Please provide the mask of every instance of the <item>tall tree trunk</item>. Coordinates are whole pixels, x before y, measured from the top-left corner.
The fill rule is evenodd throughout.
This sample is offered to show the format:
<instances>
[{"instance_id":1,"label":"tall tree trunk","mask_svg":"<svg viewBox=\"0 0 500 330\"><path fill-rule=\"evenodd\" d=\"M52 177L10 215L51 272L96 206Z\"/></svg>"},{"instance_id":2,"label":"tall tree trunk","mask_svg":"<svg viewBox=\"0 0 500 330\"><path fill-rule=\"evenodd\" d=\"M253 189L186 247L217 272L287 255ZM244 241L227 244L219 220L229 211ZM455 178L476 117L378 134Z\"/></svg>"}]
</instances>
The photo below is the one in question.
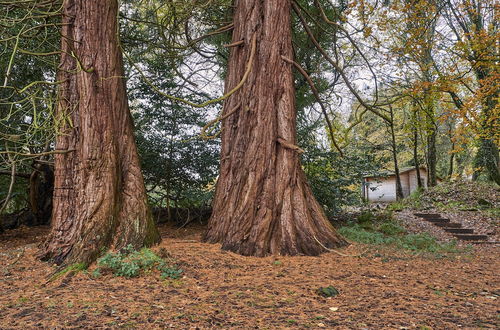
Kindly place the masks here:
<instances>
[{"instance_id":1,"label":"tall tree trunk","mask_svg":"<svg viewBox=\"0 0 500 330\"><path fill-rule=\"evenodd\" d=\"M391 121L392 122L388 123L390 131L391 137L391 146L394 165L396 181L395 186L396 184L396 199L399 200L404 198L399 168L397 156L397 148L395 132L394 127L394 115L392 107L390 107L390 117Z\"/></svg>"},{"instance_id":2,"label":"tall tree trunk","mask_svg":"<svg viewBox=\"0 0 500 330\"><path fill-rule=\"evenodd\" d=\"M455 154L454 150L455 146L455 144L453 141L452 145L450 157L449 162L448 176L450 179L453 175L454 171L454 164Z\"/></svg>"},{"instance_id":3,"label":"tall tree trunk","mask_svg":"<svg viewBox=\"0 0 500 330\"><path fill-rule=\"evenodd\" d=\"M43 248L42 258L56 263L91 262L106 248L118 249L130 245L137 248L158 242L160 238L150 213L133 134L133 126L127 102L122 56L118 45L117 26L118 0L65 0L63 12L62 51L58 81L62 81L60 86L57 111L60 133L57 138L56 149L69 151L55 156L55 181L51 232Z\"/></svg>"},{"instance_id":4,"label":"tall tree trunk","mask_svg":"<svg viewBox=\"0 0 500 330\"><path fill-rule=\"evenodd\" d=\"M295 92L291 65L284 61L282 57L293 59L289 0L235 0L233 42L244 40L244 45L232 48L229 63L229 68L225 90L230 91L240 83L249 64L250 69L247 79L241 88L225 101L223 114L228 117L223 123L220 173L213 204L213 211L204 240L222 243L223 249L246 255L263 256L271 254L294 255L317 255L331 248L347 245L345 241L337 234L313 195L300 164L299 154L300 150L296 145L296 121Z\"/></svg>"},{"instance_id":5,"label":"tall tree trunk","mask_svg":"<svg viewBox=\"0 0 500 330\"><path fill-rule=\"evenodd\" d=\"M436 128L434 123L432 123L432 128L428 130L427 143L428 167L428 186L433 187L437 185L437 176L436 171L437 163L436 140Z\"/></svg>"},{"instance_id":6,"label":"tall tree trunk","mask_svg":"<svg viewBox=\"0 0 500 330\"><path fill-rule=\"evenodd\" d=\"M414 107L413 114L413 123L412 127L413 131L413 156L415 167L417 180L417 184L418 188L422 188L423 186L420 169L420 165L418 157L418 141L419 135L418 137L417 115L417 111L414 103L413 106Z\"/></svg>"}]
</instances>

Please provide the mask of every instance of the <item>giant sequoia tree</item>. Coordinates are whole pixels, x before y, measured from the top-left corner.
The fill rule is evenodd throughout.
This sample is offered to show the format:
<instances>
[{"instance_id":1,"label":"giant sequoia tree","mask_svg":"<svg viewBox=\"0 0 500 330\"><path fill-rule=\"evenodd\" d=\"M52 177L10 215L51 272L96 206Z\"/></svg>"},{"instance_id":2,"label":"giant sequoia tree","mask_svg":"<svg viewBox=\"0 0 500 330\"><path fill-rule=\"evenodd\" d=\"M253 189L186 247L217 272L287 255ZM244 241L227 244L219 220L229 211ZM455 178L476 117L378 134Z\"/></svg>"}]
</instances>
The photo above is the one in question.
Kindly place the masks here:
<instances>
[{"instance_id":1,"label":"giant sequoia tree","mask_svg":"<svg viewBox=\"0 0 500 330\"><path fill-rule=\"evenodd\" d=\"M291 63L293 56L291 33L291 0L235 0L233 40L225 89L230 91L239 86L241 87L225 101L223 113L222 143L220 173L213 204L213 212L205 237L205 241L222 243L222 248L246 255L262 256L270 254L298 255L318 255L327 249L347 244L335 231L309 188L299 161L300 148L296 147L296 120L295 93Z\"/></svg>"},{"instance_id":2,"label":"giant sequoia tree","mask_svg":"<svg viewBox=\"0 0 500 330\"><path fill-rule=\"evenodd\" d=\"M92 262L104 248L119 248L130 245L140 247L158 242L159 236L149 212L145 190L134 139L132 122L128 106L121 52L118 44L117 27L118 0L65 0L63 11L62 50L58 79L60 83L57 116L59 134L55 145L60 153L55 156L55 182L51 233L44 247L43 258L59 262Z\"/></svg>"}]
</instances>

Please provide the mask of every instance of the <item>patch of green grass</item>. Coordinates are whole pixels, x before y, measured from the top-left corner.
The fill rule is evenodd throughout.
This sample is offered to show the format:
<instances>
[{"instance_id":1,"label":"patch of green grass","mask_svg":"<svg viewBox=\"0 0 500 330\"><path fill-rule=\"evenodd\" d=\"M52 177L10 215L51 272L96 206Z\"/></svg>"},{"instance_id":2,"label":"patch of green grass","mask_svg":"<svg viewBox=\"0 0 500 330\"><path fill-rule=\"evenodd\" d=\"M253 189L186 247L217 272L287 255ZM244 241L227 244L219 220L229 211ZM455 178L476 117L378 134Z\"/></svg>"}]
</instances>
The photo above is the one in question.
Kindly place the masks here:
<instances>
[{"instance_id":1,"label":"patch of green grass","mask_svg":"<svg viewBox=\"0 0 500 330\"><path fill-rule=\"evenodd\" d=\"M355 225L341 227L338 231L341 235L352 241L365 244L373 244L377 245L382 244L387 244L388 242L387 238L381 233L368 230L362 227L358 224L353 224Z\"/></svg>"},{"instance_id":2,"label":"patch of green grass","mask_svg":"<svg viewBox=\"0 0 500 330\"><path fill-rule=\"evenodd\" d=\"M409 234L402 237L396 243L398 247L409 250L417 252L423 251L421 252L440 253L456 253L461 251L458 249L456 239L448 243L440 243L432 236L427 233L422 233L420 234Z\"/></svg>"},{"instance_id":3,"label":"patch of green grass","mask_svg":"<svg viewBox=\"0 0 500 330\"><path fill-rule=\"evenodd\" d=\"M388 222L384 222L377 227L377 230L386 235L390 236L394 236L406 233L406 230L400 226L393 222L387 221Z\"/></svg>"},{"instance_id":4,"label":"patch of green grass","mask_svg":"<svg viewBox=\"0 0 500 330\"><path fill-rule=\"evenodd\" d=\"M407 206L403 201L396 201L398 202L394 202L388 205L387 209L391 211L400 211L404 210Z\"/></svg>"},{"instance_id":5,"label":"patch of green grass","mask_svg":"<svg viewBox=\"0 0 500 330\"><path fill-rule=\"evenodd\" d=\"M118 276L130 278L139 276L141 273L150 271L153 269L160 271L162 278L178 279L183 271L175 266L170 266L161 258L148 248L145 248L135 251L132 246L128 246L121 251L115 252L109 252L99 259L97 263L98 267L92 274L97 277L100 276L102 270L109 270L116 276Z\"/></svg>"},{"instance_id":6,"label":"patch of green grass","mask_svg":"<svg viewBox=\"0 0 500 330\"><path fill-rule=\"evenodd\" d=\"M451 201L443 202L437 201L439 202L435 202L434 205L437 209L445 211L449 211L463 209L467 209L467 204L466 206L463 202L457 201Z\"/></svg>"},{"instance_id":7,"label":"patch of green grass","mask_svg":"<svg viewBox=\"0 0 500 330\"><path fill-rule=\"evenodd\" d=\"M500 208L488 208L490 209L485 209L484 211L489 214L493 217L500 219Z\"/></svg>"},{"instance_id":8,"label":"patch of green grass","mask_svg":"<svg viewBox=\"0 0 500 330\"><path fill-rule=\"evenodd\" d=\"M442 253L455 253L460 252L455 241L447 243L440 243L432 236L427 233L410 234L390 217L390 214L386 214L385 217L379 217L380 222L369 222L370 225L364 224L352 223L339 229L339 233L349 240L365 244L376 245L383 245L395 247L401 249L412 251L417 253L424 252L437 254Z\"/></svg>"}]
</instances>

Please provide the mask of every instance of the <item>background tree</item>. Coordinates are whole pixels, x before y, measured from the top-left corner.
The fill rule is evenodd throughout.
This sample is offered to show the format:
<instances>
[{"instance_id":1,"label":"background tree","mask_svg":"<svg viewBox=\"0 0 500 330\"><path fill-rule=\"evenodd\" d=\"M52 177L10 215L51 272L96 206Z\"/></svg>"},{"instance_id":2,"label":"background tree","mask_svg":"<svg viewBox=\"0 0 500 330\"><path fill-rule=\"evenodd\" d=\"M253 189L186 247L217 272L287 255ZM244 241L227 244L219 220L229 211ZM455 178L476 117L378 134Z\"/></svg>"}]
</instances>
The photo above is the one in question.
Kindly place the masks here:
<instances>
[{"instance_id":1,"label":"background tree","mask_svg":"<svg viewBox=\"0 0 500 330\"><path fill-rule=\"evenodd\" d=\"M500 185L499 155L498 144L500 140L498 120L500 113L498 105L498 98L500 93L499 78L500 70L497 62L500 51L498 45L499 30L500 6L497 1L476 1L446 0L445 13L446 20L454 36L454 50L453 54L458 56L463 68L458 67L457 82L473 93L466 100L460 99L456 89L452 89L452 97L462 118L468 121L473 120L474 130L478 137L478 150L474 161L475 167L474 179L477 179L482 171L486 171L490 179ZM468 75L462 73L468 70L472 71L475 79L472 84L468 82Z\"/></svg>"},{"instance_id":2,"label":"background tree","mask_svg":"<svg viewBox=\"0 0 500 330\"><path fill-rule=\"evenodd\" d=\"M20 224L45 224L49 221L51 210L51 194L53 183L53 170L50 154L53 148L52 142L54 137L53 120L55 96L55 87L51 81L55 74L59 50L54 46L59 40L58 30L60 25L58 14L59 3L55 0L45 2L1 2L2 14L0 18L0 69L2 76L0 87L0 223L4 220L6 228L11 228ZM2 213L11 215L2 220Z\"/></svg>"}]
</instances>

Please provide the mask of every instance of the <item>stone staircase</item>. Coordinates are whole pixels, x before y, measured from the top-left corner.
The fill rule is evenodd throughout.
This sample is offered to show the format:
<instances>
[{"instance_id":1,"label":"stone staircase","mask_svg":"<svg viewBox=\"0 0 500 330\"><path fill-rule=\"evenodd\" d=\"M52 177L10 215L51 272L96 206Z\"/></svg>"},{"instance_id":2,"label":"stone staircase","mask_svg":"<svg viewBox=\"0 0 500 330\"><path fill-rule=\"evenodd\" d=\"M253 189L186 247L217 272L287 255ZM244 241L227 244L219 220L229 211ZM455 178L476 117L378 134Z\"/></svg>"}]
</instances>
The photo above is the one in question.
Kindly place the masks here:
<instances>
[{"instance_id":1,"label":"stone staircase","mask_svg":"<svg viewBox=\"0 0 500 330\"><path fill-rule=\"evenodd\" d=\"M498 243L494 242L488 241L488 235L484 235L474 234L474 229L468 228L462 228L462 224L455 222L451 222L450 219L444 218L439 214L435 213L414 213L414 215L437 226L441 228L455 237L460 240L467 241L471 243Z\"/></svg>"}]
</instances>

